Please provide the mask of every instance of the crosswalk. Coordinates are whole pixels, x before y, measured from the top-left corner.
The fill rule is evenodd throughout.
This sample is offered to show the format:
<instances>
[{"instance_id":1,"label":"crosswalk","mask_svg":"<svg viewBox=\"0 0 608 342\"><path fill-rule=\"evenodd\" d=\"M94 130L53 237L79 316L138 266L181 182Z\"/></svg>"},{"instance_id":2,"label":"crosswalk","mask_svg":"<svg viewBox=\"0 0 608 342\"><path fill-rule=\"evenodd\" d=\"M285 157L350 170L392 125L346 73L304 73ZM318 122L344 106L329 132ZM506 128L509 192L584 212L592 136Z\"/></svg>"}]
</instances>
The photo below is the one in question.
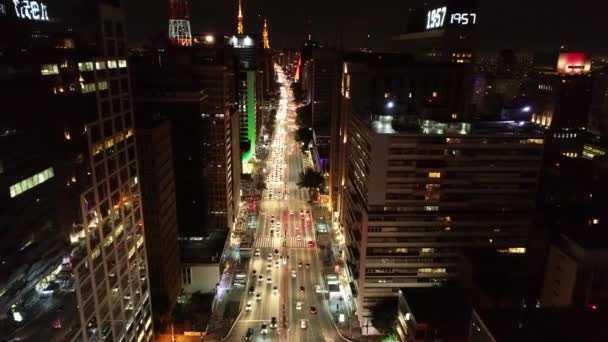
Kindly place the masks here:
<instances>
[{"instance_id":1,"label":"crosswalk","mask_svg":"<svg viewBox=\"0 0 608 342\"><path fill-rule=\"evenodd\" d=\"M296 237L287 237L286 241L282 238L272 237L258 237L254 242L254 248L277 248L282 247L285 241L287 247L292 248L307 248L307 243L302 238L299 242Z\"/></svg>"}]
</instances>

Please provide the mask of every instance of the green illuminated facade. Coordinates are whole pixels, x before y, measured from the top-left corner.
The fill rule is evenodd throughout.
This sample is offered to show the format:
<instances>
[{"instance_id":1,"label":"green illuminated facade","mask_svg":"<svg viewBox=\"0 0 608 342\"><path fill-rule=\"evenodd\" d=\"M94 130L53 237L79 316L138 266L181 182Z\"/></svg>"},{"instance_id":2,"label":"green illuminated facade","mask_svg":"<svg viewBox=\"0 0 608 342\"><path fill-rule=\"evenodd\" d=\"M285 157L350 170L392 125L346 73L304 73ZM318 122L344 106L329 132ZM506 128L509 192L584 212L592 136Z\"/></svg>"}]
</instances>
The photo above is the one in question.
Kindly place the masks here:
<instances>
[{"instance_id":1,"label":"green illuminated facade","mask_svg":"<svg viewBox=\"0 0 608 342\"><path fill-rule=\"evenodd\" d=\"M240 133L243 135L240 139L249 142L249 149L244 151L242 159L243 164L247 163L251 157L255 156L256 140L256 76L255 71L251 70L246 72L246 97L245 101L246 105L243 112L244 120L242 121L243 127L246 127L246 130L242 129Z\"/></svg>"}]
</instances>

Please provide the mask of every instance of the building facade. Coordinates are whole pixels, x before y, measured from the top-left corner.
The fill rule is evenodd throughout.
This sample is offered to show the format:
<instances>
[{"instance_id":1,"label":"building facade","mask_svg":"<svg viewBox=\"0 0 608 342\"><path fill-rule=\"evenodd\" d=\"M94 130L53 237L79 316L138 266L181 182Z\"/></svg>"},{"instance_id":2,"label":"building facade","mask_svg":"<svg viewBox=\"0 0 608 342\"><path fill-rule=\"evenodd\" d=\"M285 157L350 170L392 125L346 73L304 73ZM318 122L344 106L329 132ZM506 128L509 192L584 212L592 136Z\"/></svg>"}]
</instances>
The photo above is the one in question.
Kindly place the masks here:
<instances>
[{"instance_id":1,"label":"building facade","mask_svg":"<svg viewBox=\"0 0 608 342\"><path fill-rule=\"evenodd\" d=\"M12 146L23 150L18 158L14 152L0 157L3 161L2 183L8 185L2 200L12 210L1 221L11 228L2 231L16 237L3 236L2 241L13 241L10 255L17 256L22 253L39 260L18 259L21 265L7 269L11 281L2 285L3 298L10 291L14 296L2 304L8 306L14 321L30 324L35 329L19 329L19 325L2 325L17 330L1 332L3 336L35 340L96 341L110 338L116 341L152 340L152 329L150 296L134 127L130 83L125 47L124 13L118 1L94 1L83 4L64 4L15 1L4 9L9 12L19 7L20 11L0 16L2 31L16 34L2 46L2 68L21 72L4 74L2 81L4 111L2 117L6 141L20 138L23 145ZM21 210L40 202L31 212L41 215L24 220ZM13 275L32 269L27 277L17 281ZM59 300L50 302L45 299L50 293ZM25 248L15 241L26 241ZM45 244L45 251L36 250Z\"/></svg>"},{"instance_id":2,"label":"building facade","mask_svg":"<svg viewBox=\"0 0 608 342\"><path fill-rule=\"evenodd\" d=\"M139 164L144 220L147 228L146 237L146 244L149 268L153 310L155 323L167 320L176 302L181 289L179 269L180 265L175 185L173 166L171 127L170 122L163 116L146 118L138 116L136 122Z\"/></svg>"}]
</instances>

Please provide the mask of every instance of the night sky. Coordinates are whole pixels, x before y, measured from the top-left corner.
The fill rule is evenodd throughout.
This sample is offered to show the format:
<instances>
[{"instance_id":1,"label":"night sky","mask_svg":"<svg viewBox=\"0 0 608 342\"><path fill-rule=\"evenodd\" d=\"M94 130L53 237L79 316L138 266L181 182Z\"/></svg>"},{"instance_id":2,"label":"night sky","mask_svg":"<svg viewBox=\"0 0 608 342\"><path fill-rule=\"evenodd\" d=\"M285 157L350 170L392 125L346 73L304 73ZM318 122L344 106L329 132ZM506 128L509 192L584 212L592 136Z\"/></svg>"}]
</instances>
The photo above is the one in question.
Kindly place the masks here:
<instances>
[{"instance_id":1,"label":"night sky","mask_svg":"<svg viewBox=\"0 0 608 342\"><path fill-rule=\"evenodd\" d=\"M268 17L272 47L299 47L307 32L312 31L313 37L326 45L335 46L342 31L345 48L367 47L376 50L386 50L390 48L390 36L404 32L407 9L420 2L415 0L380 0L370 1L350 0L243 0L246 33L253 34L259 31L260 17ZM564 43L569 48L595 50L608 47L606 36L608 32L605 16L608 11L608 1L600 0L557 1L550 0L478 0L477 38L482 49L499 49L509 47L517 49L552 49ZM138 44L147 41L152 37L161 37L166 34L168 0L126 0L130 39ZM193 0L192 25L194 33L212 32L231 35L236 29L236 14L237 0ZM308 18L312 18L312 24L308 24Z\"/></svg>"}]
</instances>

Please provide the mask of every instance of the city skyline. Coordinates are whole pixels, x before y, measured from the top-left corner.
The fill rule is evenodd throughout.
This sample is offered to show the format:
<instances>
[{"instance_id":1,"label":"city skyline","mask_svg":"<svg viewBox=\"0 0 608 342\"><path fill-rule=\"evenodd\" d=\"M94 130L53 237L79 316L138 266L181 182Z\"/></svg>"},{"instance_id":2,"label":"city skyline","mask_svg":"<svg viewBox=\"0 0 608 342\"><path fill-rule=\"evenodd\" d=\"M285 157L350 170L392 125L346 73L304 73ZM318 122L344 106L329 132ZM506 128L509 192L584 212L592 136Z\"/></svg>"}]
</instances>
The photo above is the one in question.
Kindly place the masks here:
<instances>
[{"instance_id":1,"label":"city skyline","mask_svg":"<svg viewBox=\"0 0 608 342\"><path fill-rule=\"evenodd\" d=\"M254 35L262 28L264 18L268 20L274 43L278 48L299 48L310 31L314 38L329 46L337 46L341 38L345 48L355 50L367 48L377 51L391 51L390 37L404 33L408 9L423 6L423 0L404 1L384 0L379 4L361 1L309 1L299 9L287 1L271 0L245 0L243 4L244 24L246 33ZM528 51L553 49L562 45L574 50L582 48L605 51L605 47L597 37L597 28L602 26L602 17L595 13L604 13L608 11L608 3L601 3L591 0L583 0L575 6L557 6L549 0L499 2L484 0L477 0L479 16L479 46L488 50L506 48ZM164 2L151 3L141 0L127 1L128 33L134 43L142 44L166 32L167 9ZM228 35L236 33L237 0L217 2L192 1L192 20L193 34L216 33ZM596 9L589 13L588 8Z\"/></svg>"}]
</instances>

